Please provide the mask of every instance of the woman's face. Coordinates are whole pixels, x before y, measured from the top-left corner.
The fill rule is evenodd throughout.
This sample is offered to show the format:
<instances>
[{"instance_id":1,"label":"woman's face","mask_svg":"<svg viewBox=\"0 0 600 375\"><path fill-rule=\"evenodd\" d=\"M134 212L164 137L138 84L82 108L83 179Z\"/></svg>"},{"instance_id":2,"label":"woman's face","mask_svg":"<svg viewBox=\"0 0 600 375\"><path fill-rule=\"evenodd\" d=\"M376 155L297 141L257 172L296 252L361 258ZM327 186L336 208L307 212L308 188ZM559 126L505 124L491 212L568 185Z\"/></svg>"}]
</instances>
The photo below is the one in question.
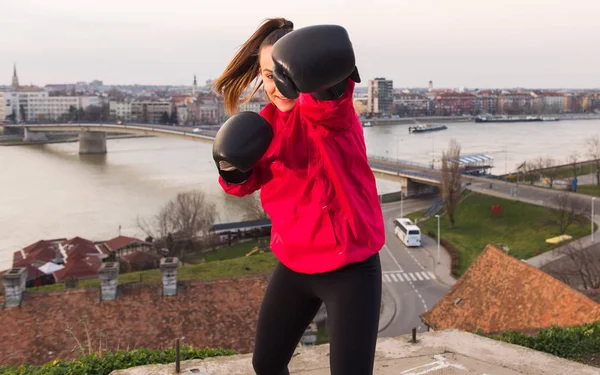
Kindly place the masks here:
<instances>
[{"instance_id":1,"label":"woman's face","mask_svg":"<svg viewBox=\"0 0 600 375\"><path fill-rule=\"evenodd\" d=\"M273 79L273 72L274 64L272 58L272 46L267 46L262 48L260 55L260 72L265 90L266 93L271 102L282 112L289 112L294 108L296 101L295 99L288 99L279 92Z\"/></svg>"}]
</instances>

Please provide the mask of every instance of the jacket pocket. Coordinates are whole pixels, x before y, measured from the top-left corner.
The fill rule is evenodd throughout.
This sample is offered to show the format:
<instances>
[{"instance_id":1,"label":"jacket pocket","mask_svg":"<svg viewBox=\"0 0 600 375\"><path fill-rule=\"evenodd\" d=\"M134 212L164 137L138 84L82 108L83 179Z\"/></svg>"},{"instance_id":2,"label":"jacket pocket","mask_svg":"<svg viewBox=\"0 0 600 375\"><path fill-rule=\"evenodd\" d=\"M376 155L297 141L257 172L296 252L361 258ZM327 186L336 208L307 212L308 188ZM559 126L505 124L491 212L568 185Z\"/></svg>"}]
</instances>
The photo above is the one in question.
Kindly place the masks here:
<instances>
[{"instance_id":1,"label":"jacket pocket","mask_svg":"<svg viewBox=\"0 0 600 375\"><path fill-rule=\"evenodd\" d=\"M340 242L338 234L335 227L334 213L333 212L331 209L327 208L327 215L333 236L335 240L335 242L339 247L340 243Z\"/></svg>"}]
</instances>

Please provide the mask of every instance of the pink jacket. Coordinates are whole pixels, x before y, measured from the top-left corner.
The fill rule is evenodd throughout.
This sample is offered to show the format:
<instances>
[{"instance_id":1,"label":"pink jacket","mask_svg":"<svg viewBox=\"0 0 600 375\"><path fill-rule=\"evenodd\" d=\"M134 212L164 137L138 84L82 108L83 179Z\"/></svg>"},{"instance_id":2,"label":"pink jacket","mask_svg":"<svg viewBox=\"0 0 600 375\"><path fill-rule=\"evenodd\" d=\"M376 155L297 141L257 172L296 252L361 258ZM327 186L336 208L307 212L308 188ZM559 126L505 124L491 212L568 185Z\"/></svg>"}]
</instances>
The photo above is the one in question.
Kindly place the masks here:
<instances>
[{"instance_id":1,"label":"pink jacket","mask_svg":"<svg viewBox=\"0 0 600 375\"><path fill-rule=\"evenodd\" d=\"M297 272L309 274L331 271L351 263L361 261L377 253L384 246L385 236L383 217L374 176L368 164L362 126L355 112L352 99L355 83L349 80L346 92L340 99L333 101L318 101L309 94L301 94L293 110L285 114L269 103L260 113L274 128L274 138L268 150L254 168L252 174L247 181L240 185L226 184L220 176L219 183L228 194L243 196L260 189L262 205L272 221L271 249L279 260L289 268Z\"/></svg>"}]
</instances>

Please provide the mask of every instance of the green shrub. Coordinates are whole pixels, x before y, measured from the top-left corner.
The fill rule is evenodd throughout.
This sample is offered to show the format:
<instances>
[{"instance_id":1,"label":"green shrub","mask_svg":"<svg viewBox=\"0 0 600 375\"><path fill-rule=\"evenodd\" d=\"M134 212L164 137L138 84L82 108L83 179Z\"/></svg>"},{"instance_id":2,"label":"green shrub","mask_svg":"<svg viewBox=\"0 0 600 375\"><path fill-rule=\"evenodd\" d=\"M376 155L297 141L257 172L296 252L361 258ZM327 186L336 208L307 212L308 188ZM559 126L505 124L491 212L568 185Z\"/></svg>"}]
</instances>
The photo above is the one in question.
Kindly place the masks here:
<instances>
[{"instance_id":1,"label":"green shrub","mask_svg":"<svg viewBox=\"0 0 600 375\"><path fill-rule=\"evenodd\" d=\"M176 352L174 348L159 350L153 350L142 348L128 351L119 350L113 353L106 353L101 357L96 354L92 354L80 357L77 361L63 361L57 360L46 364L42 366L25 365L17 367L13 366L0 366L0 374L7 375L85 375L89 374L100 375L107 375L114 370L123 369L139 366L153 364L164 364L176 362ZM222 349L212 349L208 348L202 349L185 346L180 346L180 360L203 359L209 357L234 355L235 351Z\"/></svg>"},{"instance_id":2,"label":"green shrub","mask_svg":"<svg viewBox=\"0 0 600 375\"><path fill-rule=\"evenodd\" d=\"M448 252L451 258L451 275L456 278L460 277L459 270L459 259L460 255L459 252L450 242L443 238L440 238L440 245L445 248ZM437 239L437 235L431 231L428 231L427 235L432 238Z\"/></svg>"},{"instance_id":3,"label":"green shrub","mask_svg":"<svg viewBox=\"0 0 600 375\"><path fill-rule=\"evenodd\" d=\"M596 322L574 327L564 327L553 326L539 331L533 335L528 335L518 332L508 332L501 335L492 336L492 338L509 343L526 347L551 354L556 356L565 358L576 359L584 355L594 353L600 353L600 322Z\"/></svg>"}]
</instances>

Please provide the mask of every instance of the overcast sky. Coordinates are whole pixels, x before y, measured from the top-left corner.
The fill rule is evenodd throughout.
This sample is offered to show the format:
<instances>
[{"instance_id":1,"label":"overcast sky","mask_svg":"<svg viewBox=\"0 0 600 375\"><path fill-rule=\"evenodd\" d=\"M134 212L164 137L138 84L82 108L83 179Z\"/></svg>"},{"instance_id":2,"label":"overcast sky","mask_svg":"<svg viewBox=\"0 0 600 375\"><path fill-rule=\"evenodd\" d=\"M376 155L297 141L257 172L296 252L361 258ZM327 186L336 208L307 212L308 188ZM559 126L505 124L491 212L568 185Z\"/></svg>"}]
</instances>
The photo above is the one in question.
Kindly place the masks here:
<instances>
[{"instance_id":1,"label":"overcast sky","mask_svg":"<svg viewBox=\"0 0 600 375\"><path fill-rule=\"evenodd\" d=\"M314 24L333 23L347 27L353 42L363 82L378 76L394 79L394 87L425 87L430 79L438 87L568 87L577 88L600 87L600 0L366 0L362 1L320 0L285 1L191 0L162 1L146 0L0 0L2 31L0 35L0 84L10 84L13 62L17 63L21 84L43 84L99 80L107 84L191 84L194 72L201 83L220 74L236 50L251 34L264 18L281 16L292 20L297 28Z\"/></svg>"}]
</instances>

